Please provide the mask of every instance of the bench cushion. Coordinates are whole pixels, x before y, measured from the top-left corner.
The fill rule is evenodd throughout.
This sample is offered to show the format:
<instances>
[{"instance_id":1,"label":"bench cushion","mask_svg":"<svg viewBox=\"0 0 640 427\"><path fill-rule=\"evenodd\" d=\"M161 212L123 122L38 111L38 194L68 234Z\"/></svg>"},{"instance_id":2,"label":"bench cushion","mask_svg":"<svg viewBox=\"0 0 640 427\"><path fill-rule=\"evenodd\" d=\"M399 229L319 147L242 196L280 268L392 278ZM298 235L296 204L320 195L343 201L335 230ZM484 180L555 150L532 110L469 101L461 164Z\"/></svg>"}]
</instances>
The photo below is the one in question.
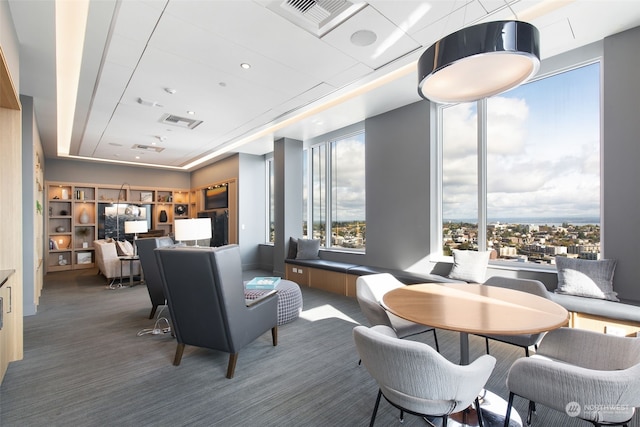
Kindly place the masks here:
<instances>
[{"instance_id":1,"label":"bench cushion","mask_svg":"<svg viewBox=\"0 0 640 427\"><path fill-rule=\"evenodd\" d=\"M349 269L356 266L355 264L351 264L321 259L286 259L285 262L289 264L304 266L321 269L345 273L347 273Z\"/></svg>"},{"instance_id":2,"label":"bench cushion","mask_svg":"<svg viewBox=\"0 0 640 427\"><path fill-rule=\"evenodd\" d=\"M562 306L569 311L594 315L623 321L640 322L640 306L600 299L554 293L550 293L551 299Z\"/></svg>"},{"instance_id":3,"label":"bench cushion","mask_svg":"<svg viewBox=\"0 0 640 427\"><path fill-rule=\"evenodd\" d=\"M394 276L398 280L404 284L433 283L456 283L460 281L447 278L439 275L418 273L401 270L366 266L356 266L348 270L348 274L360 276L369 274L388 273Z\"/></svg>"}]
</instances>

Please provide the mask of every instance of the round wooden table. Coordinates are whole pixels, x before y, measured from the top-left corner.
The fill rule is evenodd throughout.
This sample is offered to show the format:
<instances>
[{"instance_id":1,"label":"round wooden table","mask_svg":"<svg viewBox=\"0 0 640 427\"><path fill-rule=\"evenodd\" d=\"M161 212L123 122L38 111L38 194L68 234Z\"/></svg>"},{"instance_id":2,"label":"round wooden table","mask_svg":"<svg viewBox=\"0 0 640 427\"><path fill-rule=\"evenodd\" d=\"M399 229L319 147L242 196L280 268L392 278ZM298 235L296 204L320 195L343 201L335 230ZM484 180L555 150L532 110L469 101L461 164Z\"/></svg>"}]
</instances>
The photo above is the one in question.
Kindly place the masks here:
<instances>
[{"instance_id":1,"label":"round wooden table","mask_svg":"<svg viewBox=\"0 0 640 427\"><path fill-rule=\"evenodd\" d=\"M395 289L385 294L382 300L386 309L398 316L413 322L442 329L460 332L460 364L469 364L469 348L468 333L483 334L511 335L546 332L567 325L569 315L566 309L550 300L531 294L514 290L477 284L455 283L438 284L429 283L407 286ZM488 391L483 391L483 403L481 403L485 425L502 425L506 411L506 403L503 399ZM511 425L522 425L514 410L512 410ZM475 418L467 413L468 418Z\"/></svg>"}]
</instances>

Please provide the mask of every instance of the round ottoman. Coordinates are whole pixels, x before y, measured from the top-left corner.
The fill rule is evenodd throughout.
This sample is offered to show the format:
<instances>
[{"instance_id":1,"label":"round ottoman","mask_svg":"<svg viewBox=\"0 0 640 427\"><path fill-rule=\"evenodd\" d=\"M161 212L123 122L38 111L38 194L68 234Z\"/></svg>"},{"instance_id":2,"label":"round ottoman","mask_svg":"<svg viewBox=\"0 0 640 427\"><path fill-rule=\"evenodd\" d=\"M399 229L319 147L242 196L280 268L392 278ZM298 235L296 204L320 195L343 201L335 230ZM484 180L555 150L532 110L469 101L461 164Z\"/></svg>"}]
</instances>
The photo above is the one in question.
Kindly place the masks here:
<instances>
[{"instance_id":1,"label":"round ottoman","mask_svg":"<svg viewBox=\"0 0 640 427\"><path fill-rule=\"evenodd\" d=\"M280 325L290 322L298 318L302 310L303 301L301 292L299 286L294 282L287 280L281 279L276 286L278 297L278 320L277 324ZM271 290L256 289L244 290L245 299L250 300L255 299L267 293Z\"/></svg>"}]
</instances>

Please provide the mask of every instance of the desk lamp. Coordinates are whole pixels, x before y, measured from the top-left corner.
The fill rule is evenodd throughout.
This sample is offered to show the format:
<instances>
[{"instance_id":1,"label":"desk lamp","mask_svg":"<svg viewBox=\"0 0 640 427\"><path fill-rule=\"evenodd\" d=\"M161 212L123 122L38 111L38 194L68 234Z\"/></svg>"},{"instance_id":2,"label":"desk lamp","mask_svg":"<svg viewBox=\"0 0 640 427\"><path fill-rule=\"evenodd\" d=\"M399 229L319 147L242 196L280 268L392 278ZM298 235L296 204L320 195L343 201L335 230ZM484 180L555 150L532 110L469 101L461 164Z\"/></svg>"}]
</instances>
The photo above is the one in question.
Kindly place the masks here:
<instances>
[{"instance_id":1,"label":"desk lamp","mask_svg":"<svg viewBox=\"0 0 640 427\"><path fill-rule=\"evenodd\" d=\"M125 234L129 234L134 233L134 240L133 244L134 248L134 256L137 256L137 247L136 242L138 233L143 233L148 231L147 222L145 221L124 221L124 228Z\"/></svg>"},{"instance_id":2,"label":"desk lamp","mask_svg":"<svg viewBox=\"0 0 640 427\"><path fill-rule=\"evenodd\" d=\"M208 218L193 218L191 219L183 219L175 220L174 224L175 228L175 239L180 242L193 240L195 242L194 246L198 247L198 240L205 239L210 239L212 236L211 220Z\"/></svg>"}]
</instances>

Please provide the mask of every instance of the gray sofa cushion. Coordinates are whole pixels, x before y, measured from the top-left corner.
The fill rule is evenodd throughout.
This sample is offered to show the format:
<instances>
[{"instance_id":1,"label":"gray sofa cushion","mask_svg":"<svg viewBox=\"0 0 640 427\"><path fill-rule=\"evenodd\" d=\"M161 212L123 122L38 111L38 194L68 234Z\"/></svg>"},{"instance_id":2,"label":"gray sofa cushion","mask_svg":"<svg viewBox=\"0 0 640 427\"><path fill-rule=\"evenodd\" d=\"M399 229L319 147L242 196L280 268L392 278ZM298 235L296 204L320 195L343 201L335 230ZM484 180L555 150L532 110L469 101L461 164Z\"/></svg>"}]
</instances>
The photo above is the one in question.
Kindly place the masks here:
<instances>
[{"instance_id":1,"label":"gray sofa cushion","mask_svg":"<svg viewBox=\"0 0 640 427\"><path fill-rule=\"evenodd\" d=\"M550 298L555 302L559 304L569 311L577 312L615 319L623 321L630 321L640 323L640 306L600 299L589 298L577 296L554 293L550 293Z\"/></svg>"}]
</instances>

